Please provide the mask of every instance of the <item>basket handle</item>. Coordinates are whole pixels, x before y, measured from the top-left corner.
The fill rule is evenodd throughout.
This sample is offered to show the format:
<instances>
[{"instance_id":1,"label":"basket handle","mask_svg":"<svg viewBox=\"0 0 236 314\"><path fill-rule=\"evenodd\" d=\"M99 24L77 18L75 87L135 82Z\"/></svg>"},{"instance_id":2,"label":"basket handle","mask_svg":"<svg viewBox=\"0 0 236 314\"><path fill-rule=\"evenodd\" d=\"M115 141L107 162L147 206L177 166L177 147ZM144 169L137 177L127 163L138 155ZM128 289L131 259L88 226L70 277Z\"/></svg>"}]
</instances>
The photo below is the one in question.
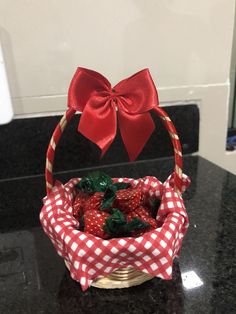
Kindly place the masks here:
<instances>
[{"instance_id":1,"label":"basket handle","mask_svg":"<svg viewBox=\"0 0 236 314\"><path fill-rule=\"evenodd\" d=\"M182 153L180 141L175 128L171 120L167 114L163 109L158 106L154 106L153 110L161 119L170 136L174 150L175 167L174 168L174 188L178 194L182 194L181 190L182 188ZM75 114L77 112L73 109L69 108L65 113L56 127L54 131L48 146L46 157L45 177L46 181L46 187L47 195L49 195L52 189L54 184L53 177L53 169L54 159L56 147L65 128Z\"/></svg>"}]
</instances>

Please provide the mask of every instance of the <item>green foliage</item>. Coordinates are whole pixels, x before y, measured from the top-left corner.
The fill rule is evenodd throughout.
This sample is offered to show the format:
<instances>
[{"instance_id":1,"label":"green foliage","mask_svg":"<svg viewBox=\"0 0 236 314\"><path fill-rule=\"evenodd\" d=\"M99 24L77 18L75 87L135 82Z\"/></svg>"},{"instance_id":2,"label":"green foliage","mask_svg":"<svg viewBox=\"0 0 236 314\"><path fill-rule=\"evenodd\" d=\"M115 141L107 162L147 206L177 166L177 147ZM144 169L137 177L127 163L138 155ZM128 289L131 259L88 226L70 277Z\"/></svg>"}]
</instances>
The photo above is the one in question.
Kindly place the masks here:
<instances>
[{"instance_id":1,"label":"green foliage","mask_svg":"<svg viewBox=\"0 0 236 314\"><path fill-rule=\"evenodd\" d=\"M126 183L120 182L114 183L112 182L112 178L103 172L99 171L94 172L88 174L88 175L82 178L80 182L76 186L76 188L86 193L93 194L91 193L100 192L105 192L101 207L100 209L102 210L111 208L112 205L115 199L116 192L121 189L125 189L131 186L130 183Z\"/></svg>"},{"instance_id":2,"label":"green foliage","mask_svg":"<svg viewBox=\"0 0 236 314\"><path fill-rule=\"evenodd\" d=\"M116 188L112 185L109 187L108 187L104 195L101 207L99 208L102 210L111 208L114 201L116 197Z\"/></svg>"},{"instance_id":3,"label":"green foliage","mask_svg":"<svg viewBox=\"0 0 236 314\"><path fill-rule=\"evenodd\" d=\"M136 231L142 229L144 229L151 226L149 224L136 217L134 218L129 222L127 222L126 218L122 212L118 209L117 209L112 208L112 213L107 219L104 227L104 231L112 238L123 237L131 236L132 231Z\"/></svg>"},{"instance_id":4,"label":"green foliage","mask_svg":"<svg viewBox=\"0 0 236 314\"><path fill-rule=\"evenodd\" d=\"M137 231L151 226L137 217L128 222L124 214L120 210L116 208L112 208L112 206L116 197L116 192L119 190L126 189L132 186L130 183L125 183L121 182L113 183L111 177L104 173L100 171L96 171L88 174L88 175L82 178L80 182L76 186L77 189L89 194L92 194L96 192L104 192L104 195L100 209L100 210L111 209L111 215L107 218L105 223L104 230L111 238L131 236L133 231ZM84 223L83 216L80 220L80 230L84 230Z\"/></svg>"},{"instance_id":5,"label":"green foliage","mask_svg":"<svg viewBox=\"0 0 236 314\"><path fill-rule=\"evenodd\" d=\"M112 185L112 181L111 177L104 173L100 171L95 171L97 172L93 172L82 178L78 185L75 187L87 193L101 192L105 192L107 188L111 185Z\"/></svg>"}]
</instances>

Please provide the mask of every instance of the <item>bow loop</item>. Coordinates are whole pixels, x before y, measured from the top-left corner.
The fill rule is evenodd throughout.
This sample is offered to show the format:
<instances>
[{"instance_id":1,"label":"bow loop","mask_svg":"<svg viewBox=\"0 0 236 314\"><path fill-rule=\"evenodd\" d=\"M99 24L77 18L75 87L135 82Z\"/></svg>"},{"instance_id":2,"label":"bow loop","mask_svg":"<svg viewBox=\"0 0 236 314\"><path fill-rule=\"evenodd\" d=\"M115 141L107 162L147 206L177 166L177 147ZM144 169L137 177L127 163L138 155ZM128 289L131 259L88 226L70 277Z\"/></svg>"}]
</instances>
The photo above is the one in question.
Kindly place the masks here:
<instances>
[{"instance_id":1,"label":"bow loop","mask_svg":"<svg viewBox=\"0 0 236 314\"><path fill-rule=\"evenodd\" d=\"M79 67L75 73L73 77L69 88L68 95L68 106L78 111L84 112L83 111L89 99L94 95L101 92L105 92L109 93L111 89L111 85L109 81L105 77L99 73L95 71Z\"/></svg>"},{"instance_id":2,"label":"bow loop","mask_svg":"<svg viewBox=\"0 0 236 314\"><path fill-rule=\"evenodd\" d=\"M153 121L149 112L153 107L158 105L158 98L156 89L148 69L145 69L120 82L112 88L110 82L103 76L97 72L82 68L78 68L71 82L68 95L68 106L77 111L81 111L82 113L78 129L83 135L100 147L103 156L115 138L117 127L117 115L122 138L127 150L130 160L135 160L143 148L155 128Z\"/></svg>"},{"instance_id":3,"label":"bow loop","mask_svg":"<svg viewBox=\"0 0 236 314\"><path fill-rule=\"evenodd\" d=\"M148 69L145 69L140 71L128 78L120 82L114 86L114 90L122 97L127 100L128 109L129 113L134 114L139 114L152 110L153 106L158 105L158 98L157 91Z\"/></svg>"}]
</instances>

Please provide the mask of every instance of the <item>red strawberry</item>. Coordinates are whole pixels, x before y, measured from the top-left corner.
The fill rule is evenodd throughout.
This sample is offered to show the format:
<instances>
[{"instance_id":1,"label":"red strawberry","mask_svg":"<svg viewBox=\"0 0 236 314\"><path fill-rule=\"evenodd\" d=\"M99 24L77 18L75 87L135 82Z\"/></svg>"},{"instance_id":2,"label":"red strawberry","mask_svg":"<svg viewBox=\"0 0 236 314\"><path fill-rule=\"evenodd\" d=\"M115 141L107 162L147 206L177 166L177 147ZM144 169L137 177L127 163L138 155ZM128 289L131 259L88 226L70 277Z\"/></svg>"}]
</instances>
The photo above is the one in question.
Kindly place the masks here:
<instances>
[{"instance_id":1,"label":"red strawberry","mask_svg":"<svg viewBox=\"0 0 236 314\"><path fill-rule=\"evenodd\" d=\"M99 210L102 203L103 195L104 197L104 192L95 192L94 194L90 196L83 200L83 204L82 204L84 212L91 210Z\"/></svg>"},{"instance_id":2,"label":"red strawberry","mask_svg":"<svg viewBox=\"0 0 236 314\"><path fill-rule=\"evenodd\" d=\"M125 189L119 190L116 192L116 196L115 200L113 204L113 207L118 208L122 211L126 213L127 213L134 210L134 209L140 205L142 197L142 193L141 186L136 186L138 187L132 187Z\"/></svg>"},{"instance_id":3,"label":"red strawberry","mask_svg":"<svg viewBox=\"0 0 236 314\"><path fill-rule=\"evenodd\" d=\"M103 228L104 228L106 221L106 220L110 215L109 213L100 211L100 210L95 209L97 210L87 210L84 214L84 231L93 235L101 238L106 239L109 237L107 233L105 232Z\"/></svg>"},{"instance_id":4,"label":"red strawberry","mask_svg":"<svg viewBox=\"0 0 236 314\"><path fill-rule=\"evenodd\" d=\"M149 210L141 206L139 206L133 211L128 213L126 217L128 222L132 220L132 219L136 217L150 225L151 226L144 229L145 230L140 230L133 233L134 236L139 236L148 231L151 229L156 229L158 226L157 222L154 218L150 216L150 214Z\"/></svg>"},{"instance_id":5,"label":"red strawberry","mask_svg":"<svg viewBox=\"0 0 236 314\"><path fill-rule=\"evenodd\" d=\"M75 198L73 205L73 216L79 221L82 215L82 199L80 195L78 194Z\"/></svg>"}]
</instances>

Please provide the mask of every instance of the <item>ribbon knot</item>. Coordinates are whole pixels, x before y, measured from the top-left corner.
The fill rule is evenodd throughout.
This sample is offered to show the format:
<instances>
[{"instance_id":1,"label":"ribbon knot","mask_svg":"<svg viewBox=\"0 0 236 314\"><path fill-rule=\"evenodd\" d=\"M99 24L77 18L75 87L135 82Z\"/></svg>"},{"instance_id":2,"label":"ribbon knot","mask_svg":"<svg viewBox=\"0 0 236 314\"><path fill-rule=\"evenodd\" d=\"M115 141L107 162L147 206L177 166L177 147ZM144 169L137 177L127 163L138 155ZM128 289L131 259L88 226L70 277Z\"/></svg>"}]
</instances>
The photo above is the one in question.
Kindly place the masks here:
<instances>
[{"instance_id":1,"label":"ribbon knot","mask_svg":"<svg viewBox=\"0 0 236 314\"><path fill-rule=\"evenodd\" d=\"M117 129L117 119L119 124L120 132L130 160L135 160L142 150L155 128L153 121L149 112L153 107L158 105L158 97L156 89L148 69L145 69L120 82L113 87L107 79L99 73L91 70L79 67L71 81L68 94L68 106L74 110L82 112L78 130L82 134L97 145L101 150L103 156L113 141L115 137Z\"/></svg>"}]
</instances>

